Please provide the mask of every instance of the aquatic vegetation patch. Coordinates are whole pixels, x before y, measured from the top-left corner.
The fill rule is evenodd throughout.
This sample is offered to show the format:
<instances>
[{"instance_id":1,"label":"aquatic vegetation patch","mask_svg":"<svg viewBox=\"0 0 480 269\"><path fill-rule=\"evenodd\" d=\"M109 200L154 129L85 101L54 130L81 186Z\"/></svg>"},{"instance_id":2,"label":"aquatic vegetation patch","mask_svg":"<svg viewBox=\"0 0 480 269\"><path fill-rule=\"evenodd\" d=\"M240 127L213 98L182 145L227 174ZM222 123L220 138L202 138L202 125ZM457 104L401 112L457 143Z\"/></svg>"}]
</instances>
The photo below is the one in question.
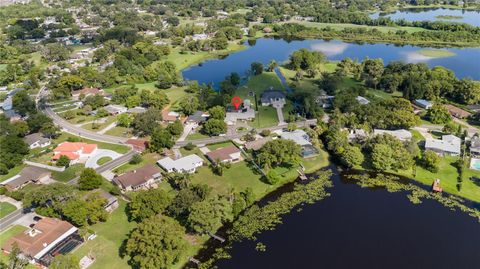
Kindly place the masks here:
<instances>
[{"instance_id":1,"label":"aquatic vegetation patch","mask_svg":"<svg viewBox=\"0 0 480 269\"><path fill-rule=\"evenodd\" d=\"M477 210L466 205L464 200L456 196L450 195L446 196L440 193L431 192L413 184L404 182L398 177L390 175L378 174L374 176L365 174L361 175L347 175L347 179L355 180L359 186L371 188L384 188L389 192L407 192L407 198L414 204L421 204L423 199L430 199L435 200L453 211L460 210L475 218L480 222L480 211Z\"/></svg>"}]
</instances>

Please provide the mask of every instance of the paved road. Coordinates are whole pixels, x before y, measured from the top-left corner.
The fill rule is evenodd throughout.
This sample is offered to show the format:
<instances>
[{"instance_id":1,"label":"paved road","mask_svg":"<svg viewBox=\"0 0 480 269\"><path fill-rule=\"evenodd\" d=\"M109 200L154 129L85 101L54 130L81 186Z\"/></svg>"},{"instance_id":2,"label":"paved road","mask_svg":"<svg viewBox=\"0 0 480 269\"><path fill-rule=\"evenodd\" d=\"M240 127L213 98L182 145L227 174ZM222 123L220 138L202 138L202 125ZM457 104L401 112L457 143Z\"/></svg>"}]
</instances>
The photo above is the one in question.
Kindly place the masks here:
<instances>
[{"instance_id":1,"label":"paved road","mask_svg":"<svg viewBox=\"0 0 480 269\"><path fill-rule=\"evenodd\" d=\"M240 134L235 134L223 136L210 137L208 138L195 140L185 141L177 141L175 145L177 147L181 147L186 145L189 143L191 143L195 145L201 145L215 143L222 142L226 141L243 137L246 134L244 133ZM268 130L272 131L279 130L286 128L289 124L283 124L277 126L265 128L255 129L259 132L263 131L264 130ZM304 121L296 122L297 127L305 127L314 124L316 124L317 120L315 119L311 119L313 120L308 120Z\"/></svg>"},{"instance_id":2,"label":"paved road","mask_svg":"<svg viewBox=\"0 0 480 269\"><path fill-rule=\"evenodd\" d=\"M20 208L1 219L0 220L0 231L3 231L13 223L29 212L24 212L24 208Z\"/></svg>"},{"instance_id":3,"label":"paved road","mask_svg":"<svg viewBox=\"0 0 480 269\"><path fill-rule=\"evenodd\" d=\"M76 126L70 123L59 116L53 111L48 106L42 110L48 117L52 118L53 122L67 132L75 135L93 140L110 143L117 144L124 144L128 139L128 138L113 136L102 134L98 134Z\"/></svg>"}]
</instances>

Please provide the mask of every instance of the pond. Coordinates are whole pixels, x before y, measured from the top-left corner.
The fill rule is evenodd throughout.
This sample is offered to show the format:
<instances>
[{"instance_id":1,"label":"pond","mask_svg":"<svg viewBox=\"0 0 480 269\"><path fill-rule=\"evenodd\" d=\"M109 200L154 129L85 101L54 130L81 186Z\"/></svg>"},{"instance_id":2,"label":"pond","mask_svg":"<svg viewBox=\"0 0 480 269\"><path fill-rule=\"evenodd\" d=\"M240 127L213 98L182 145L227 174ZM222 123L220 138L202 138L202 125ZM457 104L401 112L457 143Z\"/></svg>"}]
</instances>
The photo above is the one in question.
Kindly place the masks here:
<instances>
[{"instance_id":1,"label":"pond","mask_svg":"<svg viewBox=\"0 0 480 269\"><path fill-rule=\"evenodd\" d=\"M248 48L239 52L233 53L222 59L213 59L191 67L182 72L184 78L188 80L196 80L200 83L213 83L215 87L228 75L232 72L236 72L243 76L245 76L252 62L257 61L266 64L271 60L275 60L280 63L287 61L290 54L295 51L301 48L306 48L323 52L330 60L338 61L347 57L354 59L362 60L367 57L372 58L382 58L385 63L397 60L413 63L424 62L430 67L439 66L443 66L454 71L459 78L470 77L474 79L480 79L480 72L478 63L480 59L480 48L449 48L445 50L454 54L452 57L435 58L422 55L421 51L430 48L424 48L410 45L402 46L387 44L368 44L348 43L335 40L331 41L319 40L299 40L288 42L282 39L262 38L255 41L255 45L250 45L246 41Z\"/></svg>"},{"instance_id":2,"label":"pond","mask_svg":"<svg viewBox=\"0 0 480 269\"><path fill-rule=\"evenodd\" d=\"M407 21L440 21L457 22L466 23L471 25L480 27L480 11L476 10L451 9L443 8L434 8L430 9L426 8L414 8L410 9L406 9L398 10L392 13L383 13L379 12L371 14L371 18L375 19L379 17L390 17L393 21L403 19ZM445 19L440 16L453 16L457 18Z\"/></svg>"},{"instance_id":3,"label":"pond","mask_svg":"<svg viewBox=\"0 0 480 269\"><path fill-rule=\"evenodd\" d=\"M233 244L231 252L232 259L217 261L218 268L240 269L247 268L388 268L474 268L478 261L478 250L480 246L480 225L477 220L461 212L454 212L432 200L424 200L422 204L416 205L412 204L403 193L390 193L382 189L368 189L342 180L337 176L333 176L334 187L330 189L331 196L315 204L304 206L300 212L294 211L284 217L283 222L276 230L264 232L258 236L258 241L266 245L266 252L255 251L256 242L248 241Z\"/></svg>"}]
</instances>

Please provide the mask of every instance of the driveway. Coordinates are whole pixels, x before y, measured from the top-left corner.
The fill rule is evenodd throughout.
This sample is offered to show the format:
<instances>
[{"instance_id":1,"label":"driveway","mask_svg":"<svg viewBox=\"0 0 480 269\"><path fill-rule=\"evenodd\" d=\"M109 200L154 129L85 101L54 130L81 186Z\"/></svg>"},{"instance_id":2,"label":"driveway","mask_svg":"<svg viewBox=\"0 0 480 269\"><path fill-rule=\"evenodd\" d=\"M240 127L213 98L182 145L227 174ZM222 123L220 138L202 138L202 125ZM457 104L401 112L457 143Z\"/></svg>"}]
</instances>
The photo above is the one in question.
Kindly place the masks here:
<instances>
[{"instance_id":1,"label":"driveway","mask_svg":"<svg viewBox=\"0 0 480 269\"><path fill-rule=\"evenodd\" d=\"M113 159L116 159L123 155L111 150L101 149L97 149L97 151L86 161L85 166L85 167L90 168L96 168L100 166L97 164L98 160L102 158L103 157L109 157Z\"/></svg>"}]
</instances>

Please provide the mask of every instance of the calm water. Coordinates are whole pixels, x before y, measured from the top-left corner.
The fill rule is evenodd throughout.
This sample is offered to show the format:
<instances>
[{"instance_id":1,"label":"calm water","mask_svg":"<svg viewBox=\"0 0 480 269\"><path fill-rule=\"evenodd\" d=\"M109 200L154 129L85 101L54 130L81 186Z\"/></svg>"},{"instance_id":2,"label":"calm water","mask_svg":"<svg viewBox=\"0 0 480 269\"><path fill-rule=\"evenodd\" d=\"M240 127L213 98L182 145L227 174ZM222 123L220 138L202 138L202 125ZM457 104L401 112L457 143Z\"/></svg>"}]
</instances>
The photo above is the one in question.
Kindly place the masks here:
<instances>
[{"instance_id":1,"label":"calm water","mask_svg":"<svg viewBox=\"0 0 480 269\"><path fill-rule=\"evenodd\" d=\"M266 252L259 252L255 250L256 243L250 241L234 244L231 259L217 262L219 269L270 268L377 268L382 269L427 268L478 268L480 243L480 224L473 218L458 212L452 212L435 201L425 200L421 205L412 205L403 193L389 193L384 190L363 189L356 185L343 183L337 178L333 178L335 187L330 190L332 196L313 205L306 205L301 212L293 212L284 218L284 223L275 230L262 233L257 239L266 245Z\"/></svg>"},{"instance_id":2,"label":"calm water","mask_svg":"<svg viewBox=\"0 0 480 269\"><path fill-rule=\"evenodd\" d=\"M437 8L439 9L412 9L398 10L393 13L375 13L371 14L371 18L377 18L381 16L389 17L393 20L403 19L407 21L440 21L461 22L480 27L480 11L469 10L453 9ZM442 15L461 16L464 18L458 19L447 19L449 20L435 18Z\"/></svg>"},{"instance_id":3,"label":"calm water","mask_svg":"<svg viewBox=\"0 0 480 269\"><path fill-rule=\"evenodd\" d=\"M388 44L364 44L348 43L340 41L310 40L293 41L289 42L282 39L275 39L263 38L257 40L255 45L249 47L242 51L231 54L223 59L216 59L207 61L200 65L193 66L183 71L183 78L191 80L196 80L202 83L213 83L216 87L230 72L236 72L244 76L249 69L252 62L257 61L267 64L271 60L275 60L279 62L287 61L290 54L295 51L301 48L306 48L323 52L330 60L340 60L347 57L362 60L367 57L372 58L382 58L385 63L396 60L415 63L420 62L426 62L430 67L439 66L443 66L454 71L458 77L470 77L474 79L480 79L480 48L449 48L448 50L457 54L453 57L441 58L429 58L416 53L423 48L414 46L399 46Z\"/></svg>"}]
</instances>

